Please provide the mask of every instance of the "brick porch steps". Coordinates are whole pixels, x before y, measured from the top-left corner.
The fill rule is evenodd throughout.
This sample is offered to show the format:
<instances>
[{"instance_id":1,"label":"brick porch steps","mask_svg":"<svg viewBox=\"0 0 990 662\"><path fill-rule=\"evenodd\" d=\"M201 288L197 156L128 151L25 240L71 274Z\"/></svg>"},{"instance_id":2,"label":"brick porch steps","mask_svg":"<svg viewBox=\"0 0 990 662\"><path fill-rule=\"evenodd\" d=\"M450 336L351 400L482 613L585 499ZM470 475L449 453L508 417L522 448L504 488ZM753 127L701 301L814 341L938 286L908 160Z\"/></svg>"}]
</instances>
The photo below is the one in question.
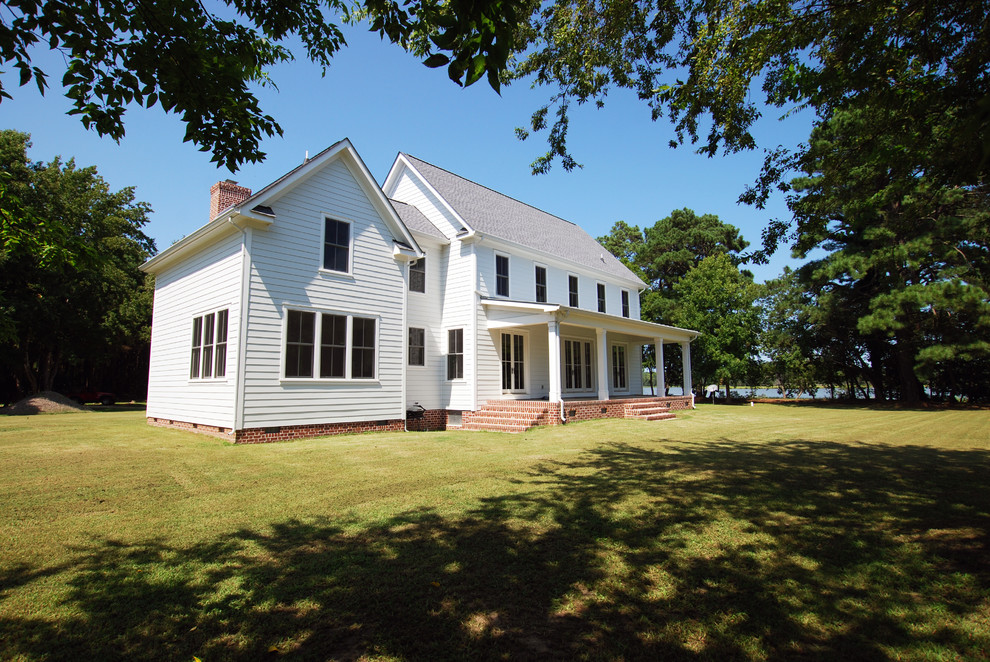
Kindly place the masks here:
<instances>
[{"instance_id":1,"label":"brick porch steps","mask_svg":"<svg viewBox=\"0 0 990 662\"><path fill-rule=\"evenodd\" d=\"M559 411L557 405L542 401L492 400L475 412L465 412L461 429L521 433L537 426L559 424ZM674 409L684 408L690 404L689 398L657 398L645 397L606 401L565 401L564 408L570 419L583 420L598 418L622 418L652 421L675 419Z\"/></svg>"},{"instance_id":2,"label":"brick porch steps","mask_svg":"<svg viewBox=\"0 0 990 662\"><path fill-rule=\"evenodd\" d=\"M672 419L676 417L670 410L668 402L658 402L654 400L643 400L645 401L626 403L624 406L624 418L646 420L651 421Z\"/></svg>"}]
</instances>

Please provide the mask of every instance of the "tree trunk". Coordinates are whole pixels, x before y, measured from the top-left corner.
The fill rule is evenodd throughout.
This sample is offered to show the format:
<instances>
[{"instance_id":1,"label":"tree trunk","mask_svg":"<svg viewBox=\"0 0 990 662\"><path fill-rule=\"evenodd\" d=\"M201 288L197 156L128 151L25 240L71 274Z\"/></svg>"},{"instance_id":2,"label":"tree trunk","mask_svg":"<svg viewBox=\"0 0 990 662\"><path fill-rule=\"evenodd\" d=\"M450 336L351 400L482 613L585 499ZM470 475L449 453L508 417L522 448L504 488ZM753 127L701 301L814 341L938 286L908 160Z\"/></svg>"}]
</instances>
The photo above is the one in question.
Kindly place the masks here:
<instances>
[{"instance_id":1,"label":"tree trunk","mask_svg":"<svg viewBox=\"0 0 990 662\"><path fill-rule=\"evenodd\" d=\"M922 386L914 371L915 354L911 342L898 333L896 348L896 356L898 376L900 389L900 400L908 404L919 404L922 398Z\"/></svg>"}]
</instances>

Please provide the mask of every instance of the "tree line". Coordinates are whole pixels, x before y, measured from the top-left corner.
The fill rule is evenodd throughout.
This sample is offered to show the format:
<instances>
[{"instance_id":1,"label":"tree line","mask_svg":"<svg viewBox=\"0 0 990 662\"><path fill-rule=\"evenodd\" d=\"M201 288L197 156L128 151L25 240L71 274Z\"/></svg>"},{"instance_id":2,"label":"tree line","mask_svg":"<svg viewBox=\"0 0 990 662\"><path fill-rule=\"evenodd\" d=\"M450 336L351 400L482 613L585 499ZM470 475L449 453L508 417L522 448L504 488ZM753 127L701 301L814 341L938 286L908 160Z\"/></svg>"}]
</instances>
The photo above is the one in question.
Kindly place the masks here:
<instances>
[{"instance_id":1,"label":"tree line","mask_svg":"<svg viewBox=\"0 0 990 662\"><path fill-rule=\"evenodd\" d=\"M146 392L153 283L137 267L155 252L155 242L141 231L151 210L146 203L136 202L133 188L113 192L94 167L78 167L72 159L64 163L59 156L47 163L28 160L29 134L4 129L0 134L0 366L0 398L9 402L21 395L48 390L68 391L85 388L97 388L140 399Z\"/></svg>"}]
</instances>

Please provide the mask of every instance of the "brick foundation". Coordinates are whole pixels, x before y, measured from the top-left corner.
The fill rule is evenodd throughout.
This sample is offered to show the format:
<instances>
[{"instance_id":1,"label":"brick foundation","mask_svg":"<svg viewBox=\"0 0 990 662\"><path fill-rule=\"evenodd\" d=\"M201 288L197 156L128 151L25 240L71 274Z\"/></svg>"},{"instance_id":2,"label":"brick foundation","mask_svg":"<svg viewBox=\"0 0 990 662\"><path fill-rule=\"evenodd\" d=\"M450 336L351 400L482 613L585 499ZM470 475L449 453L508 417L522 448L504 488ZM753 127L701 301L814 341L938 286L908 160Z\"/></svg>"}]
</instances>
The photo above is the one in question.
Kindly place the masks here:
<instances>
[{"instance_id":1,"label":"brick foundation","mask_svg":"<svg viewBox=\"0 0 990 662\"><path fill-rule=\"evenodd\" d=\"M448 429L448 415L447 410L442 409L425 410L421 418L411 418L407 420L406 426L409 431L443 431Z\"/></svg>"},{"instance_id":2,"label":"brick foundation","mask_svg":"<svg viewBox=\"0 0 990 662\"><path fill-rule=\"evenodd\" d=\"M252 428L234 431L227 428L149 417L147 420L150 425L185 430L215 436L238 444L265 443L320 436L327 436L368 432L403 431L403 419L341 423L333 423Z\"/></svg>"},{"instance_id":3,"label":"brick foundation","mask_svg":"<svg viewBox=\"0 0 990 662\"><path fill-rule=\"evenodd\" d=\"M408 431L438 431L459 429L522 432L536 426L561 425L560 404L543 401L493 400L477 411L463 411L461 426L450 425L447 409L424 410L422 417L405 421ZM212 436L239 444L276 442L310 437L371 432L398 432L404 429L403 419L307 425L279 426L239 430L153 417L146 419L150 425L189 431ZM653 420L673 417L670 412L691 408L693 400L690 396L654 398L628 398L603 401L595 400L580 400L564 401L563 406L567 422L609 418L638 418Z\"/></svg>"}]
</instances>

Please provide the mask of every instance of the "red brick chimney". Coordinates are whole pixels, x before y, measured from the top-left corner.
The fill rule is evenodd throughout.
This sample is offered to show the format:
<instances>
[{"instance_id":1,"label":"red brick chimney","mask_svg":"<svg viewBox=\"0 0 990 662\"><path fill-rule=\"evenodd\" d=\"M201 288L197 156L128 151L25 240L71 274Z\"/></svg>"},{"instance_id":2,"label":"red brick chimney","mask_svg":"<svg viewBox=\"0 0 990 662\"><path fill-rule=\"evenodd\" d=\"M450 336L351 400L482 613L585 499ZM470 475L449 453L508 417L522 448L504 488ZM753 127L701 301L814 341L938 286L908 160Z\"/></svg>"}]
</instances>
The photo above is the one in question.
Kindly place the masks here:
<instances>
[{"instance_id":1,"label":"red brick chimney","mask_svg":"<svg viewBox=\"0 0 990 662\"><path fill-rule=\"evenodd\" d=\"M210 219L211 221L221 212L241 202L250 197L252 193L251 189L239 186L236 181L229 179L215 183L210 190L211 196Z\"/></svg>"}]
</instances>

